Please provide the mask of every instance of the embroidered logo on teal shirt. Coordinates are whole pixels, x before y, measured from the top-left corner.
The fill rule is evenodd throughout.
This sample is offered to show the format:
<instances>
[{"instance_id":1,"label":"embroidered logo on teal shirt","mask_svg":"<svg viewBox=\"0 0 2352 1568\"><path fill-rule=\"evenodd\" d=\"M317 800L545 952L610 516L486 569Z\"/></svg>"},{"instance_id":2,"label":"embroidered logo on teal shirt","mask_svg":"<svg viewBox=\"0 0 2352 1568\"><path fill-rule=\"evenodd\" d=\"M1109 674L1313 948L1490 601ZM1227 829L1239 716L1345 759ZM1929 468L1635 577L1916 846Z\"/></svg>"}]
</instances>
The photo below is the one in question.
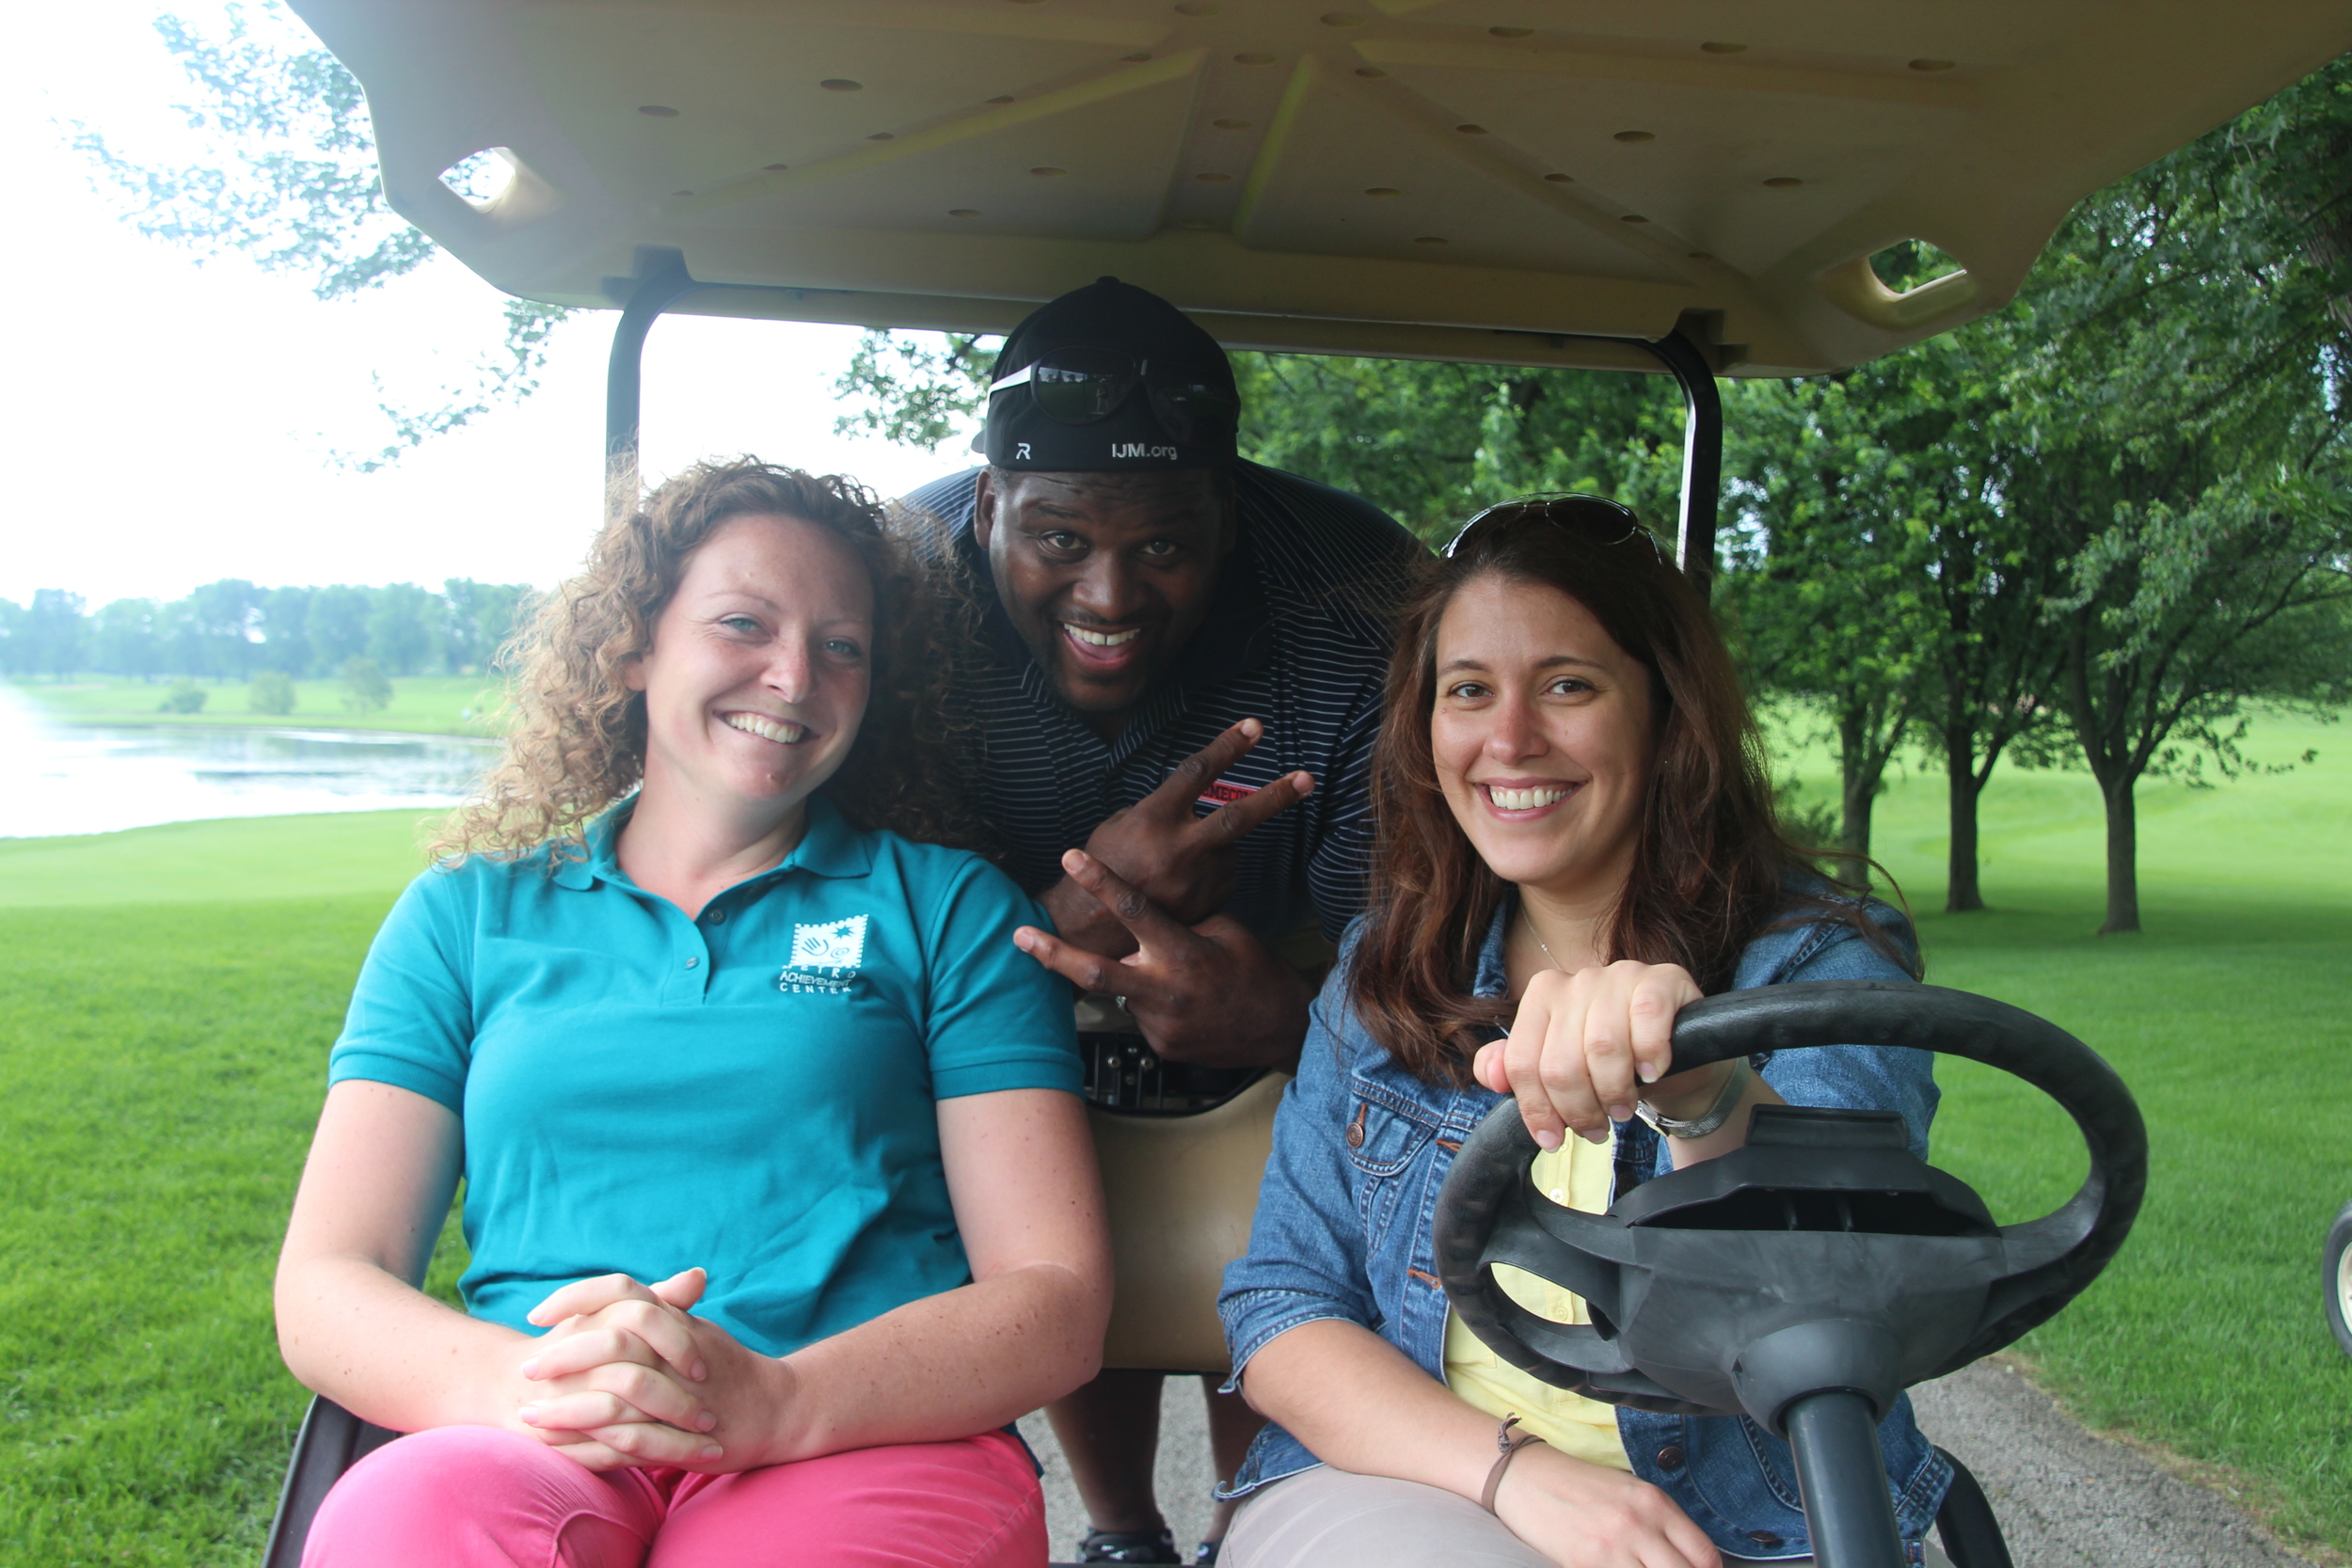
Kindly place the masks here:
<instances>
[{"instance_id":1,"label":"embroidered logo on teal shirt","mask_svg":"<svg viewBox=\"0 0 2352 1568\"><path fill-rule=\"evenodd\" d=\"M868 917L861 913L825 924L796 924L789 958L780 974L779 989L787 992L841 992L849 990L860 973Z\"/></svg>"}]
</instances>

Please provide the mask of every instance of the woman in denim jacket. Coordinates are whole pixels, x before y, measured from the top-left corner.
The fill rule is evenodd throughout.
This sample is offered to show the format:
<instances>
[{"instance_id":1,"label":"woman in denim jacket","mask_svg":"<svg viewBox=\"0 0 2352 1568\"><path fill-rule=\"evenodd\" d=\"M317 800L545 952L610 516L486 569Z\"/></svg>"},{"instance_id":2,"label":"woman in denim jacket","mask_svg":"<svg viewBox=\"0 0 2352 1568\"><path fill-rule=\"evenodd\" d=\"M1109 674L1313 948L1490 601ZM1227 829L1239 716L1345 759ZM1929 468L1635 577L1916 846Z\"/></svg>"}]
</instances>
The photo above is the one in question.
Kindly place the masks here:
<instances>
[{"instance_id":1,"label":"woman in denim jacket","mask_svg":"<svg viewBox=\"0 0 2352 1568\"><path fill-rule=\"evenodd\" d=\"M1432 1259L1437 1196L1463 1139L1509 1094L1542 1148L1533 1175L1555 1201L1596 1212L1638 1180L1739 1147L1753 1105L1788 1102L1898 1111L1922 1155L1936 1097L1927 1053L1851 1046L1724 1064L1663 1079L1676 1011L1703 993L1794 980L1915 978L1910 927L1886 905L1846 897L1812 873L1774 825L1759 744L1724 643L1703 602L1628 511L1579 496L1494 507L1464 529L1408 616L1392 667L1374 787L1380 829L1372 900L1315 1006L1299 1075L1281 1103L1248 1253L1228 1269L1220 1306L1240 1389L1270 1419L1227 1494L1245 1499L1223 1546L1224 1568L1386 1568L1433 1560L1528 1568L1712 1568L1724 1558L1804 1559L1810 1551L1789 1449L1744 1418L1666 1417L1611 1407L1540 1383L1493 1355L1450 1313ZM1915 1563L1950 1476L1900 1400L1880 1431L1897 1516ZM1580 1299L1507 1269L1506 1289L1555 1321L1587 1322Z\"/></svg>"}]
</instances>

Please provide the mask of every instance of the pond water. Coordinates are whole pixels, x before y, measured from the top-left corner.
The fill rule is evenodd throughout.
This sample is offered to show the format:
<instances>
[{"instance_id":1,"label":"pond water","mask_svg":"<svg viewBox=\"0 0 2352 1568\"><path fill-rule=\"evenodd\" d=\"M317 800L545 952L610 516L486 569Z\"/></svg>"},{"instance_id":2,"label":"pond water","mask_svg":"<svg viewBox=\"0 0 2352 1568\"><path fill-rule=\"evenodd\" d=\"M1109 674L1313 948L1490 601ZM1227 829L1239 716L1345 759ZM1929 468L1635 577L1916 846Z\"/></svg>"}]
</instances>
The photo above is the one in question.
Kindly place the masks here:
<instances>
[{"instance_id":1,"label":"pond water","mask_svg":"<svg viewBox=\"0 0 2352 1568\"><path fill-rule=\"evenodd\" d=\"M493 744L453 737L279 727L244 728L56 724L48 722L19 693L0 690L0 838L91 833L167 822L213 818L437 807L455 803L497 753Z\"/></svg>"}]
</instances>

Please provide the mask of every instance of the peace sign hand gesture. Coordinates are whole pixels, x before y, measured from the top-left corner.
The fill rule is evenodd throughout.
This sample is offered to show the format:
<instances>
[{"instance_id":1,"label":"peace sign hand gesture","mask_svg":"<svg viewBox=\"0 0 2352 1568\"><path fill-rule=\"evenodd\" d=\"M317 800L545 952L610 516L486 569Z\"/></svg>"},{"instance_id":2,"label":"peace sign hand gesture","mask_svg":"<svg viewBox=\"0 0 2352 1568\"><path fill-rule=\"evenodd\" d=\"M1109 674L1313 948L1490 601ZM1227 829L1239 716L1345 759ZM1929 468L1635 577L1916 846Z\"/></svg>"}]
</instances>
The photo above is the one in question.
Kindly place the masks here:
<instances>
[{"instance_id":1,"label":"peace sign hand gesture","mask_svg":"<svg viewBox=\"0 0 2352 1568\"><path fill-rule=\"evenodd\" d=\"M1233 893L1233 847L1256 827L1311 795L1316 781L1305 770L1292 772L1201 817L1195 814L1194 801L1263 736L1263 727L1257 719L1245 719L1174 768L1167 780L1143 800L1105 818L1089 835L1084 851L1182 925L1203 923L1224 907ZM1073 877L1067 876L1041 897L1065 940L1115 958L1134 950L1136 935Z\"/></svg>"},{"instance_id":2,"label":"peace sign hand gesture","mask_svg":"<svg viewBox=\"0 0 2352 1568\"><path fill-rule=\"evenodd\" d=\"M1125 936L1126 956L1115 958L1029 926L1014 933L1015 943L1045 966L1087 990L1120 995L1154 1051L1166 1059L1216 1067L1270 1067L1294 1069L1304 1035L1311 994L1306 980L1236 921L1218 914L1189 927L1158 908L1142 892L1084 851L1073 849L1063 856L1064 871Z\"/></svg>"}]
</instances>

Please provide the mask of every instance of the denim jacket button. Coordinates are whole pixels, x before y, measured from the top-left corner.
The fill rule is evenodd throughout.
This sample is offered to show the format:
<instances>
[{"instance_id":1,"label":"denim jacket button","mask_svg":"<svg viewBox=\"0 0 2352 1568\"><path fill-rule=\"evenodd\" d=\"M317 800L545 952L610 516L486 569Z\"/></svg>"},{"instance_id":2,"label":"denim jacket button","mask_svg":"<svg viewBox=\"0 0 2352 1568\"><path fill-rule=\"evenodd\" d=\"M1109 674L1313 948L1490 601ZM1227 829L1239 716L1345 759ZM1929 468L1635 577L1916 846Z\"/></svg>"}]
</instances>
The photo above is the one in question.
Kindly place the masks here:
<instances>
[{"instance_id":1,"label":"denim jacket button","mask_svg":"<svg viewBox=\"0 0 2352 1568\"><path fill-rule=\"evenodd\" d=\"M1757 1545L1768 1549L1780 1547L1783 1544L1783 1538L1774 1533L1764 1530L1748 1531L1748 1539Z\"/></svg>"},{"instance_id":2,"label":"denim jacket button","mask_svg":"<svg viewBox=\"0 0 2352 1568\"><path fill-rule=\"evenodd\" d=\"M1684 1450L1678 1446L1670 1445L1659 1450L1656 1456L1656 1463L1661 1469L1669 1472L1679 1471L1685 1464Z\"/></svg>"}]
</instances>

